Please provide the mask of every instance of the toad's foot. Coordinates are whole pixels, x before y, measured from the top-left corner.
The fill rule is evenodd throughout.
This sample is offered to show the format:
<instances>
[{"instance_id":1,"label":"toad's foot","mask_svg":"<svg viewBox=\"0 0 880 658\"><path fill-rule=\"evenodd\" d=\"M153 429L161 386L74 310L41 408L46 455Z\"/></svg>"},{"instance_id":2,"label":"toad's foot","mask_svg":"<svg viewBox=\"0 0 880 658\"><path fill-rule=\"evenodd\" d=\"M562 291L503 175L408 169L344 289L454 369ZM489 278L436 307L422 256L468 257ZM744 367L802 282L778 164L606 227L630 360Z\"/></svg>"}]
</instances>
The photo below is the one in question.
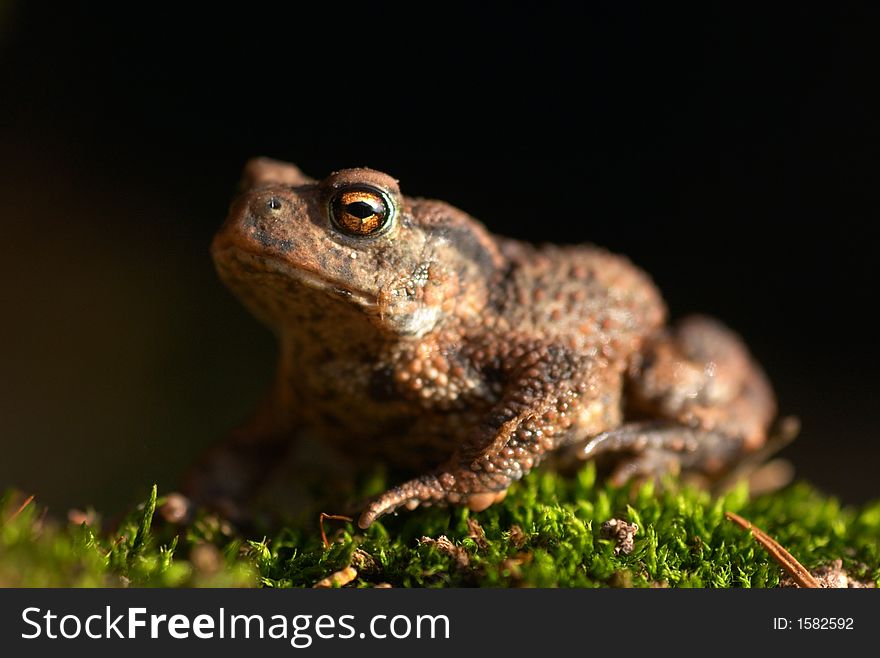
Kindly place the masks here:
<instances>
[{"instance_id":1,"label":"toad's foot","mask_svg":"<svg viewBox=\"0 0 880 658\"><path fill-rule=\"evenodd\" d=\"M580 455L586 459L605 453L634 453L619 463L611 477L611 482L619 486L632 479L658 479L666 474L677 474L682 470L695 471L710 477L722 473L724 469L741 451L744 440L717 432L668 423L631 423L596 436L583 447Z\"/></svg>"},{"instance_id":2,"label":"toad's foot","mask_svg":"<svg viewBox=\"0 0 880 658\"><path fill-rule=\"evenodd\" d=\"M437 472L416 478L393 488L376 498L362 513L357 524L364 529L370 526L378 517L392 512L401 507L412 510L421 505L441 504L466 505L473 511L481 511L505 498L510 480L504 478L493 485L503 487L495 490L480 490L473 472L463 472L456 474L449 472Z\"/></svg>"}]
</instances>

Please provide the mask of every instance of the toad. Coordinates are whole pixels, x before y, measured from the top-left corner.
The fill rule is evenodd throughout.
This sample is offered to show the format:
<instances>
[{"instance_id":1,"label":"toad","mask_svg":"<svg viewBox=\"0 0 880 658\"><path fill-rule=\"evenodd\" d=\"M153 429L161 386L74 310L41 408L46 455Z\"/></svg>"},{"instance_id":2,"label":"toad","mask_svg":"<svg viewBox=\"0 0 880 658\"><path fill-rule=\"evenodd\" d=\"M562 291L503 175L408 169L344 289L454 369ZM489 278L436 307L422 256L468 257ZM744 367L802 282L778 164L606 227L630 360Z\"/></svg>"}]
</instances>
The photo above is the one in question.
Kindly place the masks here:
<instances>
[{"instance_id":1,"label":"toad","mask_svg":"<svg viewBox=\"0 0 880 658\"><path fill-rule=\"evenodd\" d=\"M693 315L668 327L665 303L649 276L623 257L593 245L537 246L491 234L480 222L445 202L403 196L395 178L367 168L345 169L316 181L292 164L260 158L247 163L240 192L211 246L218 275L253 315L276 332L281 352L272 392L250 422L212 449L190 474L187 491L196 501L231 504L246 499L304 431L360 464L382 462L410 475L365 505L358 522L364 529L384 514L428 504L464 505L479 511L502 499L509 487L556 451L609 461L614 483L686 471L713 481L763 446L776 408L770 384L738 336L714 319Z\"/></svg>"}]
</instances>

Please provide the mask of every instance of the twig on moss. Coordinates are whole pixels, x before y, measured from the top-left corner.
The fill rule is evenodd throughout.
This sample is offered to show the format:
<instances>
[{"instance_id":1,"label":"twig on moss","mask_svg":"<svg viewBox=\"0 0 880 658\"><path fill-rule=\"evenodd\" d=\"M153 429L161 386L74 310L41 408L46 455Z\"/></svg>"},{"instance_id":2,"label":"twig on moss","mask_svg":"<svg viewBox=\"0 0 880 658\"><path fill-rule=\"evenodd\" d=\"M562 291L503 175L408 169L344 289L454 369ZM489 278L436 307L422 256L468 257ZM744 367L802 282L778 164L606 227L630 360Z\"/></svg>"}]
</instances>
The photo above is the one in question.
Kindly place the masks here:
<instances>
[{"instance_id":1,"label":"twig on moss","mask_svg":"<svg viewBox=\"0 0 880 658\"><path fill-rule=\"evenodd\" d=\"M29 495L13 514L8 518L7 523L11 522L15 519L32 503L35 498L35 495Z\"/></svg>"},{"instance_id":2,"label":"twig on moss","mask_svg":"<svg viewBox=\"0 0 880 658\"><path fill-rule=\"evenodd\" d=\"M808 570L784 548L769 535L746 519L732 512L724 512L727 518L744 529L749 530L757 541L800 587L807 588L821 588L820 584Z\"/></svg>"},{"instance_id":3,"label":"twig on moss","mask_svg":"<svg viewBox=\"0 0 880 658\"><path fill-rule=\"evenodd\" d=\"M324 526L325 519L332 520L337 520L349 522L353 521L352 517L341 515L333 515L322 512L321 511L319 519L320 532L323 544L325 549L330 547L330 543L327 538Z\"/></svg>"}]
</instances>

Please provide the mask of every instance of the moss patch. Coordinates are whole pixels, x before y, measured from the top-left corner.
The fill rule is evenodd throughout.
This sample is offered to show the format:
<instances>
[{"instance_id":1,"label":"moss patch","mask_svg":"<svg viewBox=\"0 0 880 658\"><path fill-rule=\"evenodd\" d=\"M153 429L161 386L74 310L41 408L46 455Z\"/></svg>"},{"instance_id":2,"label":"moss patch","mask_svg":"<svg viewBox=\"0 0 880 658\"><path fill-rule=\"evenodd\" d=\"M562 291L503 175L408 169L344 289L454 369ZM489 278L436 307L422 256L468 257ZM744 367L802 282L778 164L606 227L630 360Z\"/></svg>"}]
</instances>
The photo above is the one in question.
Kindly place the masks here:
<instances>
[{"instance_id":1,"label":"moss patch","mask_svg":"<svg viewBox=\"0 0 880 658\"><path fill-rule=\"evenodd\" d=\"M751 536L724 519L724 511L737 512L768 532L810 569L841 559L850 576L880 584L880 500L858 508L845 507L802 482L777 493L750 500L744 485L715 500L703 491L671 484L658 492L650 484L634 490L599 483L590 464L571 479L548 472L534 474L514 487L504 502L476 515L465 509L424 509L384 519L363 532L350 523L327 521L330 548L323 548L317 519L308 527L287 526L265 538L244 537L215 515L202 513L185 529L161 520L154 510L164 502L155 492L110 533L88 516L66 524L42 518L39 506L33 503L19 510L23 499L10 491L0 502L0 586L228 586L307 587L351 565L358 573L348 586L372 586L382 583L407 587L482 586L597 587L611 586L732 587L776 587L781 571ZM603 538L600 526L612 517L639 525L632 552L615 551L616 541Z\"/></svg>"}]
</instances>

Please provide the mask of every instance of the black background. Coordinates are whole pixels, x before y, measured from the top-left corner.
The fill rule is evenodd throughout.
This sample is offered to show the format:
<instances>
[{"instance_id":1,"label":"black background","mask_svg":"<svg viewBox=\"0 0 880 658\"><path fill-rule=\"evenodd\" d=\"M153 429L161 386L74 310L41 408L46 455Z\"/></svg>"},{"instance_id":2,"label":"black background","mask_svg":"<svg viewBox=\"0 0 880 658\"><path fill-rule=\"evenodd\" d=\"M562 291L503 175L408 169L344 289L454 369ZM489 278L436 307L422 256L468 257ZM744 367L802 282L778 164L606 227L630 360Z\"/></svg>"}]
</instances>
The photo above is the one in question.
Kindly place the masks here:
<instances>
[{"instance_id":1,"label":"black background","mask_svg":"<svg viewBox=\"0 0 880 658\"><path fill-rule=\"evenodd\" d=\"M879 109L874 104L877 15L861 10L730 13L705 7L669 13L617 6L571 13L548 9L411 9L341 5L279 12L250 5L187 16L152 6L122 12L4 2L0 16L0 292L3 302L0 408L0 487L16 484L60 511L89 503L112 513L143 497L154 479L167 491L193 456L251 409L272 377L274 339L241 309L215 278L207 249L247 158L259 154L294 161L314 177L348 166L372 166L400 178L403 193L445 199L477 216L496 232L535 241L595 242L628 255L653 275L676 317L695 310L716 315L743 334L776 386L782 412L802 417L803 434L785 453L803 477L851 502L875 496L878 450L876 268Z\"/></svg>"}]
</instances>

